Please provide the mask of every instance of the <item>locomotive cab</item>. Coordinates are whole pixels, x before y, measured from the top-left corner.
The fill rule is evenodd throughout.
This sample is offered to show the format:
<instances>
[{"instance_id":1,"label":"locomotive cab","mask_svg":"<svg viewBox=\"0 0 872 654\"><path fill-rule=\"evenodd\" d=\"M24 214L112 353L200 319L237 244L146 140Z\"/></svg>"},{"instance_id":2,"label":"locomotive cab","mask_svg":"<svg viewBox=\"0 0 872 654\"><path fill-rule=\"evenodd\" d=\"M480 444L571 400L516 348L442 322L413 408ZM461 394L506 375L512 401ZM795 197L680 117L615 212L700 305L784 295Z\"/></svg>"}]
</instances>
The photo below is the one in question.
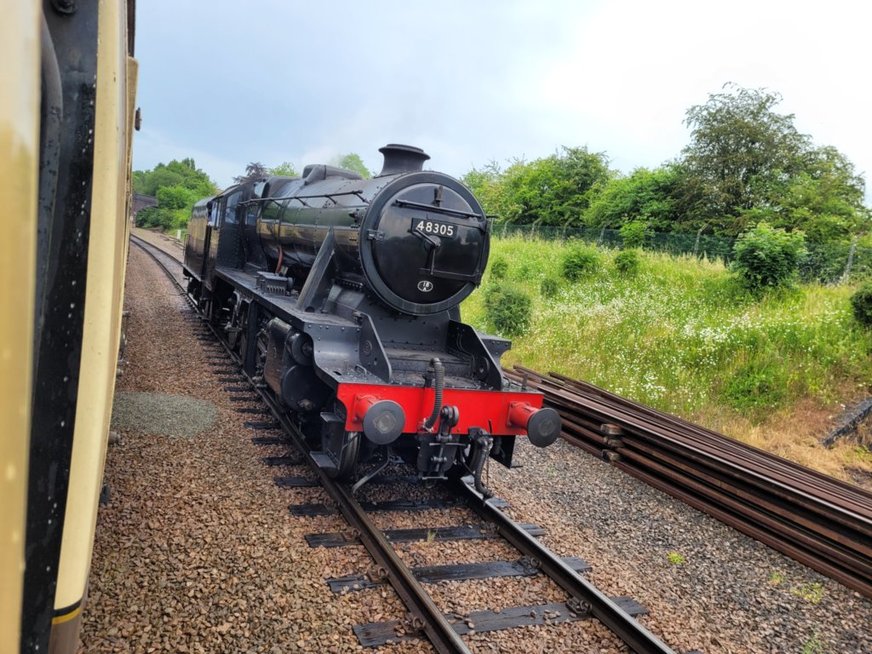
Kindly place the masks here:
<instances>
[{"instance_id":1,"label":"locomotive cab","mask_svg":"<svg viewBox=\"0 0 872 654\"><path fill-rule=\"evenodd\" d=\"M209 212L211 208L213 198L205 198L195 204L188 222L188 231L184 251L184 263L187 275L200 284L205 276L205 254L208 250L211 227L209 223Z\"/></svg>"},{"instance_id":2,"label":"locomotive cab","mask_svg":"<svg viewBox=\"0 0 872 654\"><path fill-rule=\"evenodd\" d=\"M264 186L264 180L253 180L228 188L218 195L201 200L195 204L188 225L188 233L184 250L184 272L189 279L188 290L202 308L207 309L215 292L215 266L242 268L249 260L262 264L264 260L262 254L258 257L259 244L254 227L256 216L248 204L251 199L257 197Z\"/></svg>"}]
</instances>

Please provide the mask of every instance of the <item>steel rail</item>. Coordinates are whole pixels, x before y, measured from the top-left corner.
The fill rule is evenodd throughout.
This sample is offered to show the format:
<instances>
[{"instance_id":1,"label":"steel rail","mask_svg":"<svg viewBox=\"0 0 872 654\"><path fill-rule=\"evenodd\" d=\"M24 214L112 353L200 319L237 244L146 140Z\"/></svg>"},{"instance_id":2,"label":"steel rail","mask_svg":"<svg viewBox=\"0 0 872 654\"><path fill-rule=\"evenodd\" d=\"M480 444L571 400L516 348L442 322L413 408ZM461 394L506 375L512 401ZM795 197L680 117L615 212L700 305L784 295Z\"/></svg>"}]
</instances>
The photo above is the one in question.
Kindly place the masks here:
<instances>
[{"instance_id":1,"label":"steel rail","mask_svg":"<svg viewBox=\"0 0 872 654\"><path fill-rule=\"evenodd\" d=\"M794 497L805 497L812 501L804 508L821 512L829 518L832 511L850 521L862 520L866 525L872 525L872 496L855 487L753 447L725 437L672 416L666 416L649 408L601 391L595 394L579 390L574 391L565 385L544 377L537 384L540 388L545 387L552 400L559 402L568 410L581 411L592 420L597 415L600 422L612 419L628 429L636 436L649 440L655 438L665 447L682 447L701 456L700 462L733 467L743 476L755 478L762 486L770 487ZM755 463L755 468L746 467L748 463ZM820 492L810 492L814 487Z\"/></svg>"},{"instance_id":2,"label":"steel rail","mask_svg":"<svg viewBox=\"0 0 872 654\"><path fill-rule=\"evenodd\" d=\"M436 651L442 654L471 654L469 649L424 588L417 580L389 542L346 488L328 476L325 471L316 464L305 445L303 436L287 417L269 394L242 371L254 390L268 406L274 417L291 438L294 445L318 476L321 484L335 502L340 512L352 528L356 530L361 541L377 565L381 567L387 579L414 618L411 627L421 629ZM168 253L132 235L133 242L151 256L181 290L181 285L152 249L182 264ZM212 325L205 323L234 362L240 364L238 357L229 349Z\"/></svg>"},{"instance_id":3,"label":"steel rail","mask_svg":"<svg viewBox=\"0 0 872 654\"><path fill-rule=\"evenodd\" d=\"M499 532L510 544L534 561L536 566L571 596L580 602L579 610L587 610L621 639L635 654L674 654L673 650L666 645L601 591L571 568L554 553L463 480L458 480L452 486L468 500L470 506L484 518L496 524Z\"/></svg>"},{"instance_id":4,"label":"steel rail","mask_svg":"<svg viewBox=\"0 0 872 654\"><path fill-rule=\"evenodd\" d=\"M547 376L519 367L508 376L524 381L545 394L546 403L560 412L564 439L609 462L614 466L708 514L730 526L865 595L872 598L872 493L845 483L701 427L618 396L581 381L554 374Z\"/></svg>"},{"instance_id":5,"label":"steel rail","mask_svg":"<svg viewBox=\"0 0 872 654\"><path fill-rule=\"evenodd\" d=\"M417 580L380 530L375 525L347 488L328 476L326 472L316 464L305 445L303 436L282 411L272 397L246 375L255 390L269 407L274 417L293 438L295 446L318 475L321 484L334 501L345 519L357 533L366 550L383 571L386 578L415 619L411 626L421 629L435 649L442 654L469 654L470 650L433 601L430 595Z\"/></svg>"},{"instance_id":6,"label":"steel rail","mask_svg":"<svg viewBox=\"0 0 872 654\"><path fill-rule=\"evenodd\" d=\"M653 420L664 421L679 429L695 435L701 443L757 459L764 464L780 470L783 474L821 488L825 495L844 498L855 506L859 512L872 517L872 505L867 497L857 500L857 487L819 472L755 447L729 439L725 439L721 434L683 420L677 417L631 401L598 388L590 384L551 372L551 377L575 388L585 396L594 395L634 411L641 412Z\"/></svg>"},{"instance_id":7,"label":"steel rail","mask_svg":"<svg viewBox=\"0 0 872 654\"><path fill-rule=\"evenodd\" d=\"M721 469L751 481L777 495L784 498L802 502L805 509L840 520L855 520L859 518L854 511L842 505L836 504L837 500L829 495L823 497L821 493L814 493L805 487L793 483L756 466L739 467L740 463L736 456L722 451L714 451L701 445L693 438L683 438L688 435L665 425L647 421L640 412L613 406L604 401L578 396L574 398L570 395L570 391L553 389L551 395L570 403L576 402L580 410L600 415L606 423L610 421L618 424L642 438L656 436L670 439L669 443L662 440L658 443L661 447L675 448L679 446L700 457L700 461L716 465ZM866 518L866 522L871 525L870 519Z\"/></svg>"},{"instance_id":8,"label":"steel rail","mask_svg":"<svg viewBox=\"0 0 872 654\"><path fill-rule=\"evenodd\" d=\"M746 501L735 501L726 485L709 485L697 470L695 475L681 475L681 468L686 467L678 459L666 457L661 453L654 459L632 450L607 445L603 437L564 418L564 439L599 458L606 458L612 465L650 485L672 495L683 502L714 517L722 522L867 596L872 597L872 584L868 572L870 559L849 550L862 548L859 537L855 536L854 548L828 542L804 531L797 531L791 521L784 518L797 516L796 512L761 512L756 498ZM657 462L666 460L666 465Z\"/></svg>"},{"instance_id":9,"label":"steel rail","mask_svg":"<svg viewBox=\"0 0 872 654\"><path fill-rule=\"evenodd\" d=\"M315 462L305 445L303 436L269 394L243 371L248 382L270 409L273 416L291 438L294 445L317 474L322 485L331 497L347 522L355 530L367 550L413 616L411 627L422 630L437 652L449 654L468 654L469 649L382 533L372 522L348 489L328 476ZM580 575L511 518L462 480L451 486L468 501L469 505L485 519L495 524L500 534L521 553L529 556L544 573L580 603L575 606L581 612L587 611L613 632L636 654L676 654L672 650L601 591ZM176 277L152 250L157 252L181 266L181 262L170 253L131 234L132 241L152 257L182 292L189 304L196 308ZM233 361L240 365L239 358L229 348L212 325L205 323Z\"/></svg>"}]
</instances>

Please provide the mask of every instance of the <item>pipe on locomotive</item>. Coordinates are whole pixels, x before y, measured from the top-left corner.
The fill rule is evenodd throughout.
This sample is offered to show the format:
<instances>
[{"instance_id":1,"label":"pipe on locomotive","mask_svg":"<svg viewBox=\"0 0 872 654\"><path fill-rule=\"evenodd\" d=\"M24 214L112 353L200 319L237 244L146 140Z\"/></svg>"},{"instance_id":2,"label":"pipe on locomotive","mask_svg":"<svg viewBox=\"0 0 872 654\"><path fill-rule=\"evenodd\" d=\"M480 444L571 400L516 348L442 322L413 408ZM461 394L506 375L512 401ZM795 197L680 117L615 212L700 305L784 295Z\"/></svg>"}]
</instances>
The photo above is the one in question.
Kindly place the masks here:
<instances>
[{"instance_id":1,"label":"pipe on locomotive","mask_svg":"<svg viewBox=\"0 0 872 654\"><path fill-rule=\"evenodd\" d=\"M444 367L441 361L438 357L434 357L431 361L431 365L435 379L435 384L434 405L431 414L425 421L423 425L424 429L428 431L432 429L435 424L441 412L443 399L444 379L445 376Z\"/></svg>"}]
</instances>

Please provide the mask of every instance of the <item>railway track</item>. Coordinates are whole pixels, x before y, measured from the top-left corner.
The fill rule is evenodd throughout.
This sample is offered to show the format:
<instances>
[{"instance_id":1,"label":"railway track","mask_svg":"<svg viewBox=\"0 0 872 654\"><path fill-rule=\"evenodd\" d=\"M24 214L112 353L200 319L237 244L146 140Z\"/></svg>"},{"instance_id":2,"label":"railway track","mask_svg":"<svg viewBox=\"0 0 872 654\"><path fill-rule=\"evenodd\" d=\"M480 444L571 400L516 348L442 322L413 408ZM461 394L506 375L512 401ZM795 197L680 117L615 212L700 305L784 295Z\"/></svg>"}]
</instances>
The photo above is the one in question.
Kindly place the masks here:
<instances>
[{"instance_id":1,"label":"railway track","mask_svg":"<svg viewBox=\"0 0 872 654\"><path fill-rule=\"evenodd\" d=\"M614 466L704 512L780 552L872 599L872 493L672 416L622 398L587 383L552 373L546 376L521 366L508 373L544 393L547 404L560 412L565 440L609 462Z\"/></svg>"},{"instance_id":2,"label":"railway track","mask_svg":"<svg viewBox=\"0 0 872 654\"><path fill-rule=\"evenodd\" d=\"M496 498L484 498L464 479L444 487L449 493L449 504L436 498L429 503L401 501L366 507L356 499L349 488L329 477L307 450L302 435L264 389L242 373L236 355L224 345L219 333L206 323L199 321L201 341L213 338L228 363L231 359L235 365L228 367L216 355L213 372L226 375L224 381L238 380L270 410L271 421L251 421L252 428L278 430L297 451L286 462L307 462L316 479L284 478L285 485L307 485L314 481L326 491L352 530L349 534L339 535L340 540L362 543L376 564L375 578L358 577L330 580L331 586L347 590L366 584L388 582L409 610L409 617L403 622L390 621L360 625L354 629L361 644L372 646L418 637L426 638L438 652L470 652L461 636L469 633L533 625L550 624L594 618L600 621L633 651L640 654L673 652L633 617L645 613L645 608L629 598L611 598L598 589L577 572L588 567L582 560L560 558L536 539L536 526L515 523L503 510L505 503ZM393 546L394 540L417 537L412 534L379 529L370 515L373 510L414 510L423 506L449 506L452 501L469 508L523 556L516 562L498 562L483 566L472 564L411 569L400 557ZM454 579L480 579L495 576L530 576L544 574L566 592L568 600L564 603L517 607L499 612L480 611L462 616L445 614L436 605L421 580ZM174 255L132 235L132 242L149 254L185 296L180 262ZM479 537L458 534L461 528L422 529L425 538ZM321 543L337 538L336 534L315 534L312 541ZM232 386L234 393L243 390L243 386ZM487 528L476 533L486 534Z\"/></svg>"}]
</instances>

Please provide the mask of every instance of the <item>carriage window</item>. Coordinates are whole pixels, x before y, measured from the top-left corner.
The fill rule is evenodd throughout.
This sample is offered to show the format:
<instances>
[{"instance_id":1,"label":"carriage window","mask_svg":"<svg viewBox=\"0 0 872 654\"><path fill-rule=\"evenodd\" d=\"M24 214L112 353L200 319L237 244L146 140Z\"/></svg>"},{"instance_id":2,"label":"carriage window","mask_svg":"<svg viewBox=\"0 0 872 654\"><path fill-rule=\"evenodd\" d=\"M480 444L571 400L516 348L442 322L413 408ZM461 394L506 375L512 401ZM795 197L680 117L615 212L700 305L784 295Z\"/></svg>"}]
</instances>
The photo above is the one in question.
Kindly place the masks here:
<instances>
[{"instance_id":1,"label":"carriage window","mask_svg":"<svg viewBox=\"0 0 872 654\"><path fill-rule=\"evenodd\" d=\"M208 225L213 227L217 225L218 221L219 210L219 206L217 201L213 201L215 202L211 202L207 205L208 209Z\"/></svg>"},{"instance_id":2,"label":"carriage window","mask_svg":"<svg viewBox=\"0 0 872 654\"><path fill-rule=\"evenodd\" d=\"M224 222L228 224L237 224L236 208L242 196L242 191L237 191L229 196L226 200L226 207L224 211Z\"/></svg>"},{"instance_id":3,"label":"carriage window","mask_svg":"<svg viewBox=\"0 0 872 654\"><path fill-rule=\"evenodd\" d=\"M246 208L246 212L245 225L255 225L256 223L259 207L259 203L255 201L251 201Z\"/></svg>"}]
</instances>

